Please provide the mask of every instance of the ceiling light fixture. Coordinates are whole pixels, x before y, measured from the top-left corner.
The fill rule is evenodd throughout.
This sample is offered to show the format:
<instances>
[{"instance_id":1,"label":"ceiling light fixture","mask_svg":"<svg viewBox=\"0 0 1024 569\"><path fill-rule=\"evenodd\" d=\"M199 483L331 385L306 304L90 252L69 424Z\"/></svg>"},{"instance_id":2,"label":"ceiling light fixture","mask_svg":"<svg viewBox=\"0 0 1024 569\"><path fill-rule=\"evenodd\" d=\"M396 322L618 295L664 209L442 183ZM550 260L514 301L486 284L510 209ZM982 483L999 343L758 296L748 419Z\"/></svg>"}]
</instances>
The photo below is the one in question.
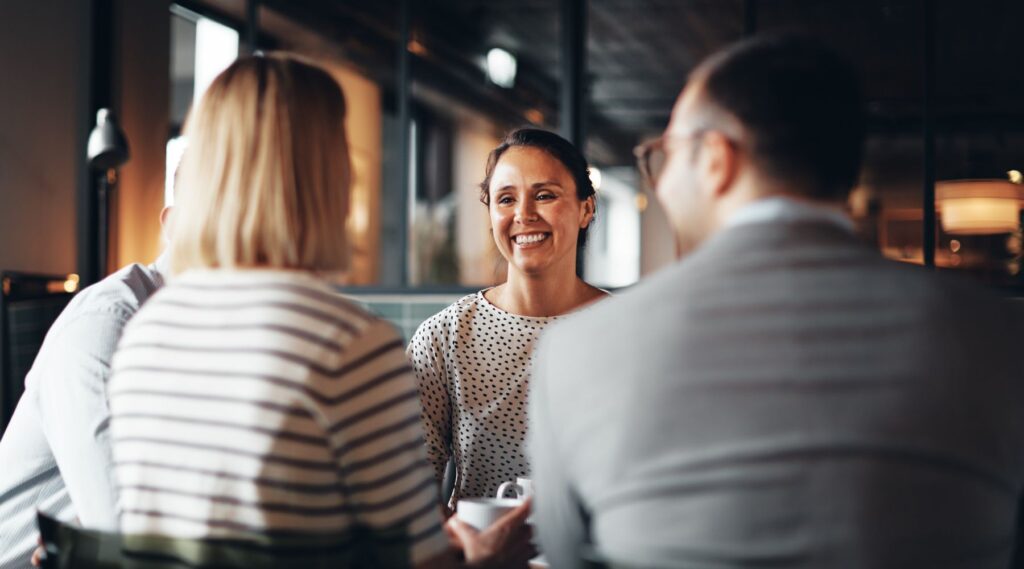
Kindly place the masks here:
<instances>
[{"instance_id":1,"label":"ceiling light fixture","mask_svg":"<svg viewBox=\"0 0 1024 569\"><path fill-rule=\"evenodd\" d=\"M487 53L486 64L486 73L489 80L495 84L504 88L509 88L513 87L515 81L517 70L517 59L509 52L500 48L493 48Z\"/></svg>"}]
</instances>

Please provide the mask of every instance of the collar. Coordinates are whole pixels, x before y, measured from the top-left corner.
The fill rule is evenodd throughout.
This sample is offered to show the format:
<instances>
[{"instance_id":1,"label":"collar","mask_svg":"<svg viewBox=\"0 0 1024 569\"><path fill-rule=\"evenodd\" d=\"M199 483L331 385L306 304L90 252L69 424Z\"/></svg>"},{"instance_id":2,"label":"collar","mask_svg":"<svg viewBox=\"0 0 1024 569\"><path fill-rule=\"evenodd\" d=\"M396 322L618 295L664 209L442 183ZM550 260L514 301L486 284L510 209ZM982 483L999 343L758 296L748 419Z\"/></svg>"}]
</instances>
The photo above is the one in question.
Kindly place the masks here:
<instances>
[{"instance_id":1,"label":"collar","mask_svg":"<svg viewBox=\"0 0 1024 569\"><path fill-rule=\"evenodd\" d=\"M726 228L755 223L812 221L830 223L838 226L850 233L855 233L855 227L851 219L845 214L834 208L788 197L780 196L772 196L757 200L743 207L732 215L725 223Z\"/></svg>"},{"instance_id":2,"label":"collar","mask_svg":"<svg viewBox=\"0 0 1024 569\"><path fill-rule=\"evenodd\" d=\"M170 256L169 249L164 250L154 262L149 265L150 269L158 274L164 280L170 273Z\"/></svg>"}]
</instances>

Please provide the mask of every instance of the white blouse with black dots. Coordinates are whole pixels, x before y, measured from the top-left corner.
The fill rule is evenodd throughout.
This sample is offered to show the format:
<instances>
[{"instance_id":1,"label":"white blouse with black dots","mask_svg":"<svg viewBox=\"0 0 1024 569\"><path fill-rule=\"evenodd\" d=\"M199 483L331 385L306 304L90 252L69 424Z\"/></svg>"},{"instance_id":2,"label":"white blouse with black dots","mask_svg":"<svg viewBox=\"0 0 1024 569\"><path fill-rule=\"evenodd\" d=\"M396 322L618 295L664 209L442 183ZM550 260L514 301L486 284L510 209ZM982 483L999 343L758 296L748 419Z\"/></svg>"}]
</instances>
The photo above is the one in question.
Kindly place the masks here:
<instances>
[{"instance_id":1,"label":"white blouse with black dots","mask_svg":"<svg viewBox=\"0 0 1024 569\"><path fill-rule=\"evenodd\" d=\"M453 452L455 457L456 481L450 505L462 498L494 496L498 486L503 482L529 476L530 468L526 458L524 444L527 421L526 414L532 352L542 330L558 318L517 316L500 309L489 302L482 291L462 298L421 324L410 343L407 353L412 362L420 393L428 455L439 481L443 479L445 468Z\"/></svg>"}]
</instances>

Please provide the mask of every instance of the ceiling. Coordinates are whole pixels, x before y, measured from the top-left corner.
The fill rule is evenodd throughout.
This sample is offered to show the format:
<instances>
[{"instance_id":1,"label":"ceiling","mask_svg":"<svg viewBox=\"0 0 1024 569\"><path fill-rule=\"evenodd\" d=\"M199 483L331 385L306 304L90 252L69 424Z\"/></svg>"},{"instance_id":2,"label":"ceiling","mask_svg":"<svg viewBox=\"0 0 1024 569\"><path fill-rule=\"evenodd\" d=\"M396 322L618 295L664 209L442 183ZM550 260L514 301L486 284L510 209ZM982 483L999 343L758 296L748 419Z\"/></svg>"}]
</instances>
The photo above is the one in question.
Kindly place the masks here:
<instances>
[{"instance_id":1,"label":"ceiling","mask_svg":"<svg viewBox=\"0 0 1024 569\"><path fill-rule=\"evenodd\" d=\"M926 0L591 0L588 4L587 73L590 102L590 133L597 139L607 138L606 159L616 161L623 155L622 142L631 144L664 128L676 96L696 63L718 48L743 37L746 25L758 31L793 30L819 37L848 56L861 69L873 130L919 132L923 110ZM933 5L935 43L934 108L941 125L953 130L982 131L1001 128L1024 133L1024 48L1018 32L1024 23L1024 2L1017 0L936 0ZM486 42L507 47L557 82L559 75L558 2L553 0L443 0L444 4L482 31ZM590 145L601 147L600 139Z\"/></svg>"},{"instance_id":2,"label":"ceiling","mask_svg":"<svg viewBox=\"0 0 1024 569\"><path fill-rule=\"evenodd\" d=\"M792 30L817 36L848 56L859 67L865 86L872 132L920 138L924 105L926 1L932 5L934 43L933 105L937 135L998 137L1024 133L1024 46L1018 38L1024 19L1024 0L691 0L590 0L587 4L586 90L589 104L585 115L588 157L603 166L630 163L632 145L664 129L674 101L694 65L716 49L743 37L748 28L759 32ZM415 40L426 49L414 57L413 72L416 83L449 93L511 125L522 122L535 110L551 128L558 125L558 91L561 78L559 0L408 0L414 8L412 27ZM261 0L263 4L329 36L386 89L394 86L398 33L398 0ZM503 47L518 56L519 72L514 89L503 89L486 83L480 62L489 47ZM997 144L1023 162L1022 150ZM213 4L229 4L240 0L208 0Z\"/></svg>"}]
</instances>

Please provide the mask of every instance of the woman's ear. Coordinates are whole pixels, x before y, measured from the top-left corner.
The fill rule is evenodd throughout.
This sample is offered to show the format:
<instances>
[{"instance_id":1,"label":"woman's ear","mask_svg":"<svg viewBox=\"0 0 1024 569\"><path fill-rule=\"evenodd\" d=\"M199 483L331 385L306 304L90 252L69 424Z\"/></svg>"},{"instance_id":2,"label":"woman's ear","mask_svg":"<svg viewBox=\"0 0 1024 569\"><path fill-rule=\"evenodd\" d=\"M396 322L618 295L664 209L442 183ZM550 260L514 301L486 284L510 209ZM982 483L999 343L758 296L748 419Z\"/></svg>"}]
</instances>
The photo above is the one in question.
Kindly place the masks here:
<instances>
[{"instance_id":1,"label":"woman's ear","mask_svg":"<svg viewBox=\"0 0 1024 569\"><path fill-rule=\"evenodd\" d=\"M589 226L594 217L596 209L596 196L592 195L583 201L583 206L580 221L580 228L583 229Z\"/></svg>"}]
</instances>

